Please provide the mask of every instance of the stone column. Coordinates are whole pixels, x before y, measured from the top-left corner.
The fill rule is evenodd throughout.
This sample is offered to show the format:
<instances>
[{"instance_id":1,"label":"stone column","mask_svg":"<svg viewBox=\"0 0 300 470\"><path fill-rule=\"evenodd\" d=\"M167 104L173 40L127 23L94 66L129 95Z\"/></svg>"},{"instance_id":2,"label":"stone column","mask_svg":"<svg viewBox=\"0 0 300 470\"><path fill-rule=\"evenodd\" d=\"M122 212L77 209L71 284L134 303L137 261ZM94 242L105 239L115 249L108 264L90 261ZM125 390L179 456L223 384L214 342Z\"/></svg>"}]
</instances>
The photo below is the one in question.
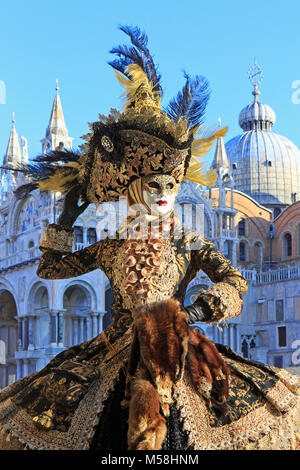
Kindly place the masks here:
<instances>
[{"instance_id":1,"label":"stone column","mask_svg":"<svg viewBox=\"0 0 300 470\"><path fill-rule=\"evenodd\" d=\"M87 238L87 229L86 227L82 227L83 233L83 245L86 246L88 245Z\"/></svg>"},{"instance_id":2,"label":"stone column","mask_svg":"<svg viewBox=\"0 0 300 470\"><path fill-rule=\"evenodd\" d=\"M18 332L17 349L18 351L22 350L23 345L22 340L22 318L20 317L17 318L18 324Z\"/></svg>"},{"instance_id":3,"label":"stone column","mask_svg":"<svg viewBox=\"0 0 300 470\"><path fill-rule=\"evenodd\" d=\"M220 343L219 332L219 330L216 324L214 326L215 331L214 332L214 336L215 342Z\"/></svg>"},{"instance_id":4,"label":"stone column","mask_svg":"<svg viewBox=\"0 0 300 470\"><path fill-rule=\"evenodd\" d=\"M1 389L6 387L8 385L7 380L8 382L7 369L8 371L7 364L2 364L2 372L0 376L0 385Z\"/></svg>"},{"instance_id":5,"label":"stone column","mask_svg":"<svg viewBox=\"0 0 300 470\"><path fill-rule=\"evenodd\" d=\"M229 325L224 325L224 344L228 346L229 346Z\"/></svg>"},{"instance_id":6,"label":"stone column","mask_svg":"<svg viewBox=\"0 0 300 470\"><path fill-rule=\"evenodd\" d=\"M34 348L34 321L35 317L31 316L29 316L28 319L28 350L33 350Z\"/></svg>"},{"instance_id":7,"label":"stone column","mask_svg":"<svg viewBox=\"0 0 300 470\"><path fill-rule=\"evenodd\" d=\"M103 330L103 318L105 314L105 312L99 312L99 326L98 333L101 333Z\"/></svg>"},{"instance_id":8,"label":"stone column","mask_svg":"<svg viewBox=\"0 0 300 470\"><path fill-rule=\"evenodd\" d=\"M91 315L92 317L92 337L94 338L98 333L98 324L97 318L98 320L98 314L94 312L93 311Z\"/></svg>"},{"instance_id":9,"label":"stone column","mask_svg":"<svg viewBox=\"0 0 300 470\"><path fill-rule=\"evenodd\" d=\"M89 340L93 338L92 326L92 321L91 314L88 314L87 319L87 340Z\"/></svg>"},{"instance_id":10,"label":"stone column","mask_svg":"<svg viewBox=\"0 0 300 470\"><path fill-rule=\"evenodd\" d=\"M79 344L79 321L78 317L73 317L73 345Z\"/></svg>"},{"instance_id":11,"label":"stone column","mask_svg":"<svg viewBox=\"0 0 300 470\"><path fill-rule=\"evenodd\" d=\"M79 343L84 342L84 317L80 317L79 320L79 327L80 325L79 332Z\"/></svg>"},{"instance_id":12,"label":"stone column","mask_svg":"<svg viewBox=\"0 0 300 470\"><path fill-rule=\"evenodd\" d=\"M49 311L50 319L50 323L49 327L50 333L49 337L50 347L54 347L57 346L57 311L55 310L51 310Z\"/></svg>"},{"instance_id":13,"label":"stone column","mask_svg":"<svg viewBox=\"0 0 300 470\"><path fill-rule=\"evenodd\" d=\"M18 380L22 378L22 360L20 359L16 359L17 373L16 371L17 375L16 380Z\"/></svg>"},{"instance_id":14,"label":"stone column","mask_svg":"<svg viewBox=\"0 0 300 470\"><path fill-rule=\"evenodd\" d=\"M63 347L63 331L64 321L63 316L64 312L63 311L59 311L58 314L58 325L57 342L59 347Z\"/></svg>"},{"instance_id":15,"label":"stone column","mask_svg":"<svg viewBox=\"0 0 300 470\"><path fill-rule=\"evenodd\" d=\"M240 329L240 325L238 324L236 324L236 350L237 354L241 354L241 346Z\"/></svg>"},{"instance_id":16,"label":"stone column","mask_svg":"<svg viewBox=\"0 0 300 470\"><path fill-rule=\"evenodd\" d=\"M236 350L235 343L235 323L234 325L233 323L229 325L230 331L229 330L230 336L229 346L235 351Z\"/></svg>"},{"instance_id":17,"label":"stone column","mask_svg":"<svg viewBox=\"0 0 300 470\"><path fill-rule=\"evenodd\" d=\"M22 337L23 341L22 342L23 350L27 350L28 346L28 319L27 317L23 317L22 320Z\"/></svg>"},{"instance_id":18,"label":"stone column","mask_svg":"<svg viewBox=\"0 0 300 470\"><path fill-rule=\"evenodd\" d=\"M230 217L227 213L225 217L226 217L226 230L230 230Z\"/></svg>"},{"instance_id":19,"label":"stone column","mask_svg":"<svg viewBox=\"0 0 300 470\"><path fill-rule=\"evenodd\" d=\"M237 241L234 240L232 243L232 261L231 259L233 266L236 266L237 262Z\"/></svg>"},{"instance_id":20,"label":"stone column","mask_svg":"<svg viewBox=\"0 0 300 470\"><path fill-rule=\"evenodd\" d=\"M27 376L29 373L29 360L27 359L23 359L23 377Z\"/></svg>"}]
</instances>

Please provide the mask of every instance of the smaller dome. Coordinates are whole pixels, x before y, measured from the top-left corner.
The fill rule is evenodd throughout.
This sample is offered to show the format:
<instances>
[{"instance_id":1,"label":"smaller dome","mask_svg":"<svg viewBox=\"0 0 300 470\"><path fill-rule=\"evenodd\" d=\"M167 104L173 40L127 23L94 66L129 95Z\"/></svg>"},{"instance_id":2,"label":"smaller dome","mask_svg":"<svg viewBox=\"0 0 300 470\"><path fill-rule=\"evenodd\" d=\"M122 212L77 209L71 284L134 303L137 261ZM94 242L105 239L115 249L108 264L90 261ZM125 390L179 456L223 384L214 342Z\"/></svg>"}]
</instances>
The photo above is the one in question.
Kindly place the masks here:
<instances>
[{"instance_id":1,"label":"smaller dome","mask_svg":"<svg viewBox=\"0 0 300 470\"><path fill-rule=\"evenodd\" d=\"M260 93L256 86L252 93L254 96L254 101L241 110L239 117L239 124L241 128L245 131L256 130L271 130L271 127L275 124L276 120L276 115L273 109L269 106L264 104L259 101L258 97Z\"/></svg>"}]
</instances>

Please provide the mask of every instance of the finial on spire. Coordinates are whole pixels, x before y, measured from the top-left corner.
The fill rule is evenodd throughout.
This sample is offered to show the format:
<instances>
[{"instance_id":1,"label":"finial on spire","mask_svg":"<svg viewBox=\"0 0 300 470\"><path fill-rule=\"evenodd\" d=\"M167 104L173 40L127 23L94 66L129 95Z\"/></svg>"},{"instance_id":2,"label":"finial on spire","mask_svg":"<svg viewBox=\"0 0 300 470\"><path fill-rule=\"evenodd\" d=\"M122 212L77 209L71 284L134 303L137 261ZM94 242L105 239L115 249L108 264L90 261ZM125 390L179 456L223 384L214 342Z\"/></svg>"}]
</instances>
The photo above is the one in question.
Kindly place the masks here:
<instances>
[{"instance_id":1,"label":"finial on spire","mask_svg":"<svg viewBox=\"0 0 300 470\"><path fill-rule=\"evenodd\" d=\"M248 72L248 76L250 81L254 87L254 89L252 93L255 97L255 101L258 101L258 97L260 93L259 89L258 91L258 86L261 82L264 77L262 71L261 67L256 63L256 59L254 59L254 65L249 68Z\"/></svg>"},{"instance_id":2,"label":"finial on spire","mask_svg":"<svg viewBox=\"0 0 300 470\"><path fill-rule=\"evenodd\" d=\"M15 124L15 112L13 112L12 115L12 123Z\"/></svg>"},{"instance_id":3,"label":"finial on spire","mask_svg":"<svg viewBox=\"0 0 300 470\"><path fill-rule=\"evenodd\" d=\"M220 127L221 129L221 117L218 117L219 128Z\"/></svg>"},{"instance_id":4,"label":"finial on spire","mask_svg":"<svg viewBox=\"0 0 300 470\"><path fill-rule=\"evenodd\" d=\"M59 79L56 79L56 90L58 94L59 86L58 85Z\"/></svg>"}]
</instances>

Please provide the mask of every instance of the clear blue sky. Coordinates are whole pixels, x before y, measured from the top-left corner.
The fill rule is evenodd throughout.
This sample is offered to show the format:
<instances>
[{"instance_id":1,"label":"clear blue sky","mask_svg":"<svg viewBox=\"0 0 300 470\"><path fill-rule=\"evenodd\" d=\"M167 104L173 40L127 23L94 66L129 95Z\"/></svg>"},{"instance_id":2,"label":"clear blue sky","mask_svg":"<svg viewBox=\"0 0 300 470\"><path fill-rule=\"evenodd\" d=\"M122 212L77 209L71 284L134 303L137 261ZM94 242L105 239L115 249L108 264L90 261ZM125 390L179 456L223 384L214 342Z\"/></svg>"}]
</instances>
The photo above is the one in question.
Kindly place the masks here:
<instances>
[{"instance_id":1,"label":"clear blue sky","mask_svg":"<svg viewBox=\"0 0 300 470\"><path fill-rule=\"evenodd\" d=\"M40 139L44 137L55 93L56 77L60 82L60 91L66 123L71 137L75 137L74 148L81 143L80 136L87 132L87 122L96 120L99 112L104 114L108 112L110 107L121 107L120 87L111 68L107 63L110 58L109 49L125 41L126 36L118 29L118 25L137 25L149 35L149 46L161 71L165 105L183 85L183 69L190 74L204 74L210 82L211 96L206 115L208 124L216 124L219 116L230 127L225 142L239 133L238 117L240 110L252 100L252 88L248 78L248 69L255 57L263 69L264 79L260 87L261 101L272 106L277 115L277 122L273 129L291 140L300 148L300 105L292 104L292 82L300 79L300 36L299 32L300 6L299 0L290 1L266 0L246 2L230 0L225 1L179 0L152 0L148 2L133 0L79 0L26 0L1 3L0 54L0 79L6 84L6 104L0 105L0 153L1 161L6 149L11 123L12 112L15 112L17 132L27 138L31 158L41 151Z\"/></svg>"}]
</instances>

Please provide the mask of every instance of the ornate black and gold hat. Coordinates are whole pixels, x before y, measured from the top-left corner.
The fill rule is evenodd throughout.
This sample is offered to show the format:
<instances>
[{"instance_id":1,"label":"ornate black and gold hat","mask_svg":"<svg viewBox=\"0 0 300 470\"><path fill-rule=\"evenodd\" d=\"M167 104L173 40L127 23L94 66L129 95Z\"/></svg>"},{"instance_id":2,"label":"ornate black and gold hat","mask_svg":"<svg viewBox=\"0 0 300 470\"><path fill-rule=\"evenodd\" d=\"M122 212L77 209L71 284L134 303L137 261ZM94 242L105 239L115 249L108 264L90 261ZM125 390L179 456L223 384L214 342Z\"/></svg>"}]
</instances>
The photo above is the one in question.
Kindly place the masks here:
<instances>
[{"instance_id":1,"label":"ornate black and gold hat","mask_svg":"<svg viewBox=\"0 0 300 470\"><path fill-rule=\"evenodd\" d=\"M225 135L228 128L204 129L203 122L205 110L209 97L208 84L205 78L201 76L191 77L185 74L185 86L164 110L161 106L162 92L159 73L147 46L148 41L147 36L136 27L121 27L122 31L128 35L131 41L131 46L119 46L110 51L118 57L109 64L114 68L117 77L124 90L124 110L118 111L113 109L107 117L99 114L99 121L89 124L90 132L82 138L87 142L80 147L80 153L56 150L35 158L32 162L19 168L32 178L32 182L19 188L15 191L20 198L33 189L66 191L76 187L80 188L81 200L92 203L98 203L116 200L127 191L128 186L136 179L151 174L171 174L179 184L184 178L208 186L215 185L217 175L212 171L204 174L201 158L210 148L216 138Z\"/></svg>"}]
</instances>

